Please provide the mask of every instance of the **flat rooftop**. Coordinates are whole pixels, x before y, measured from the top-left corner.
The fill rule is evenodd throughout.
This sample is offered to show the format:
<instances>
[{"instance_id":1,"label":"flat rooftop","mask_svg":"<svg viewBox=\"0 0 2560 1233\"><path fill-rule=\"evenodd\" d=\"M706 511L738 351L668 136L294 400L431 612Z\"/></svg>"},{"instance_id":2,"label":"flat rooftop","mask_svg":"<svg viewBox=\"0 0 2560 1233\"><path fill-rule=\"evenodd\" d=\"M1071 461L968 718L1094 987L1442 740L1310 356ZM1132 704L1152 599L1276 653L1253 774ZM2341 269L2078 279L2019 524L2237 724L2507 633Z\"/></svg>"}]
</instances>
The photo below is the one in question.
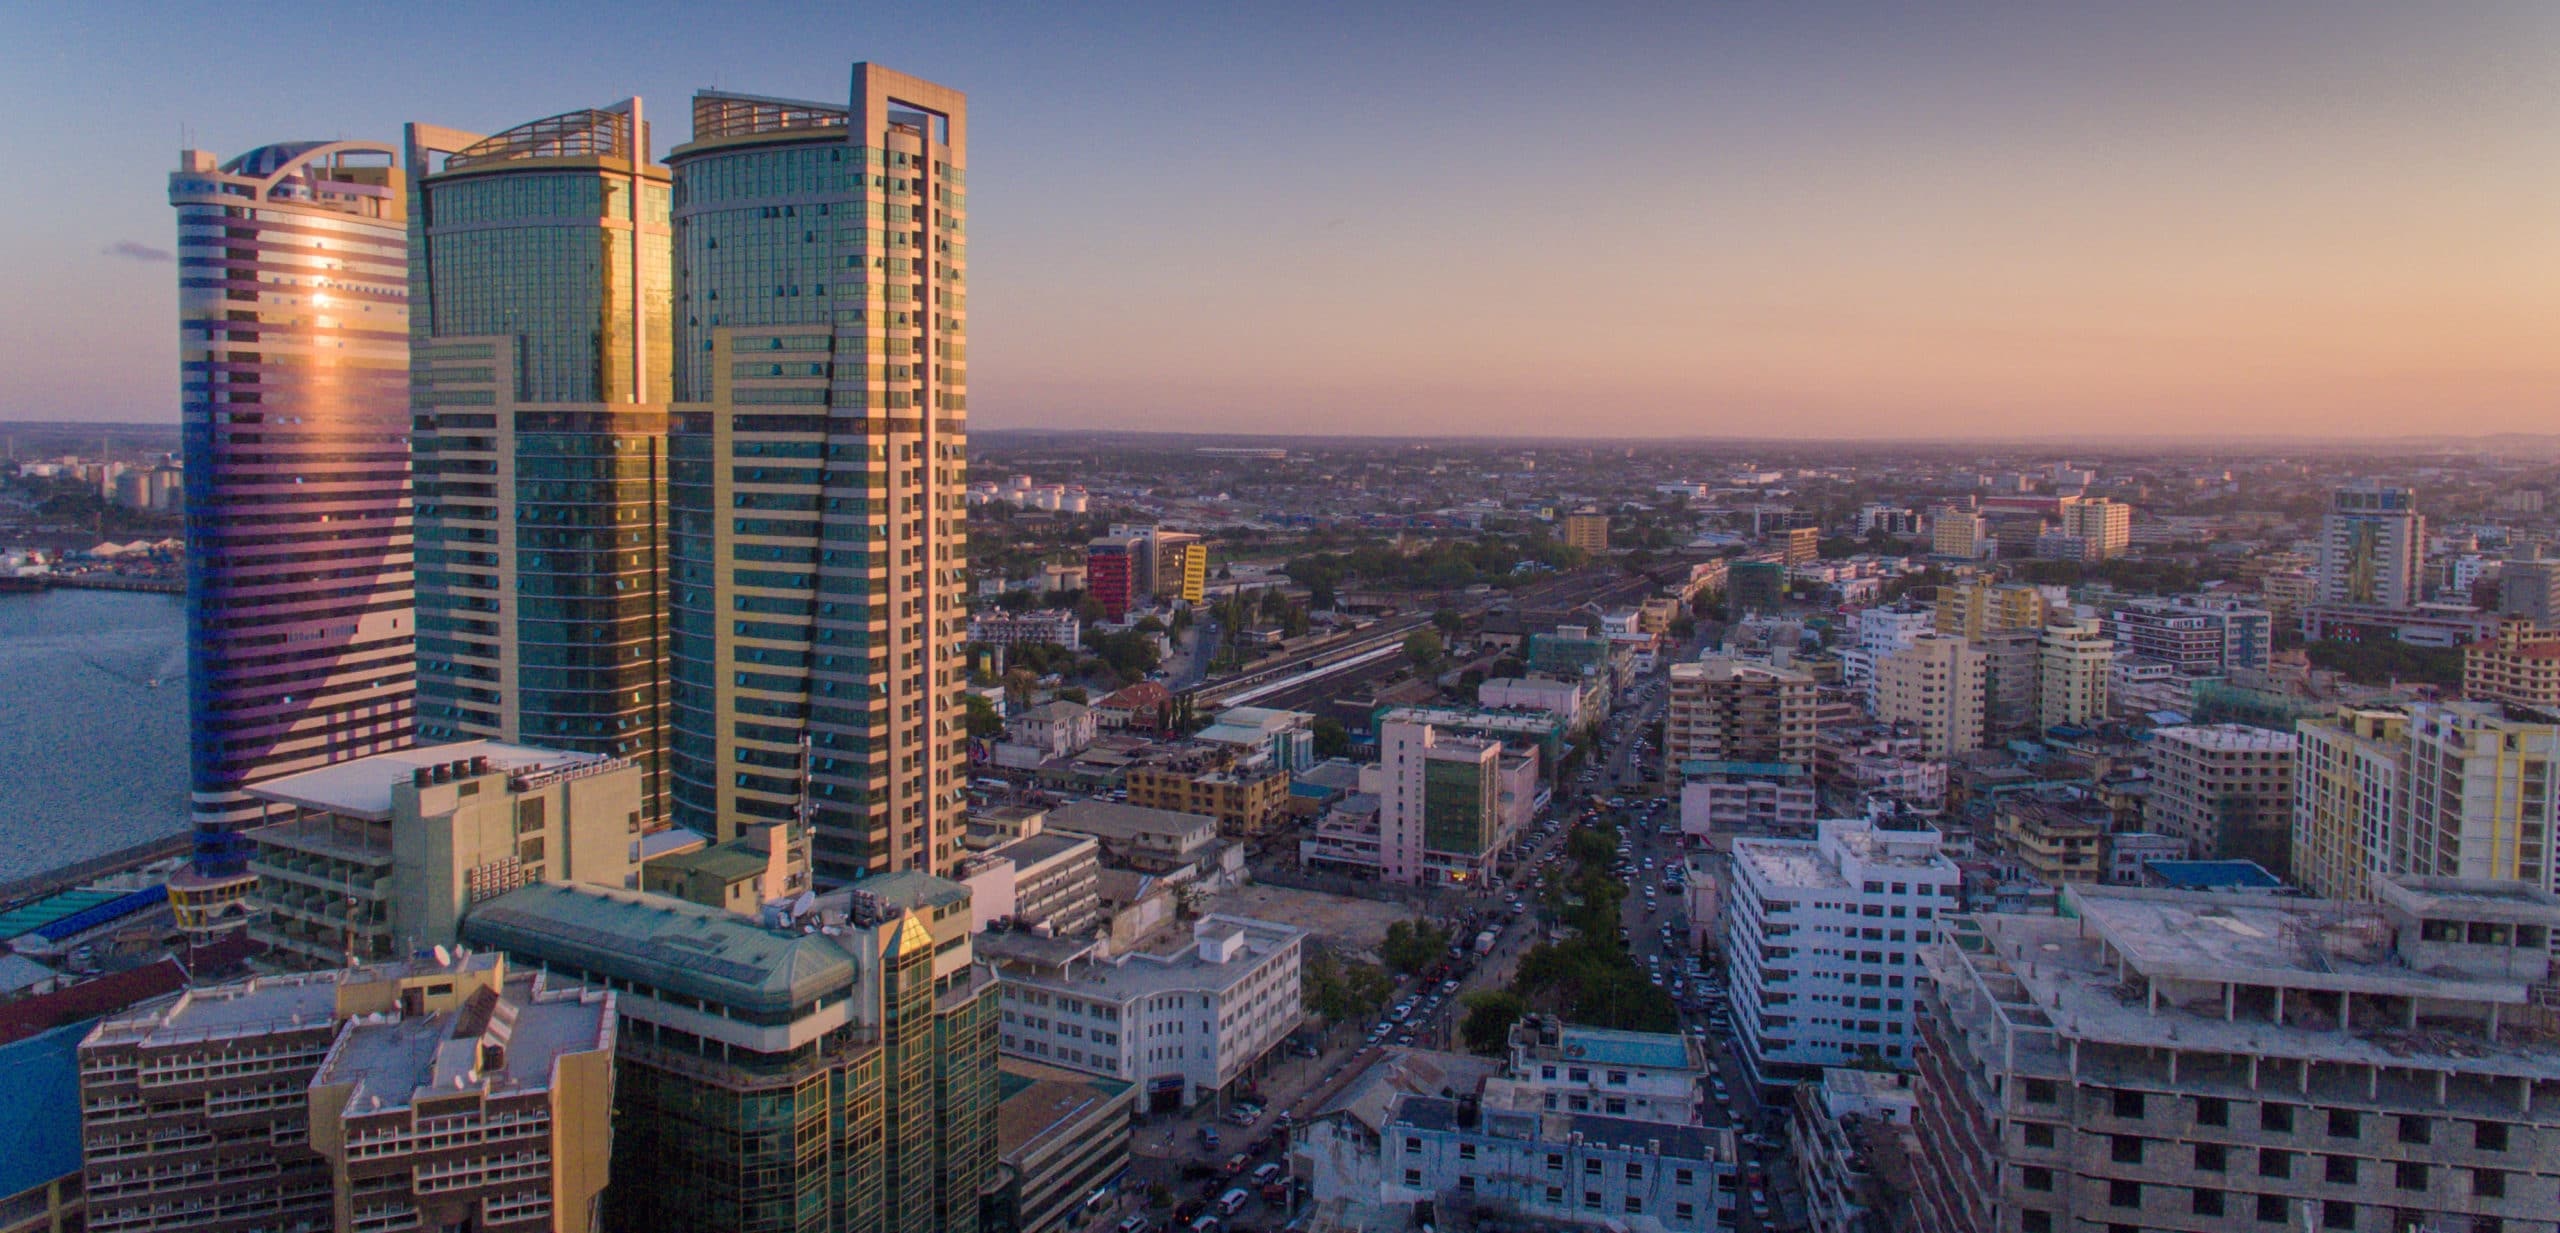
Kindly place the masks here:
<instances>
[{"instance_id":1,"label":"flat rooftop","mask_svg":"<svg viewBox=\"0 0 2560 1233\"><path fill-rule=\"evenodd\" d=\"M485 740L422 746L383 753L251 784L246 790L250 795L274 802L377 820L390 818L394 785L409 782L416 769L487 756L491 773L529 773L551 771L581 764L614 761L607 756L544 749Z\"/></svg>"},{"instance_id":2,"label":"flat rooftop","mask_svg":"<svg viewBox=\"0 0 2560 1233\"><path fill-rule=\"evenodd\" d=\"M596 976L611 975L728 1007L784 1014L852 986L856 970L852 955L827 934L767 929L757 921L664 895L580 884L546 883L521 888L475 906L465 919L462 933L472 944L498 947L529 959L577 966Z\"/></svg>"},{"instance_id":3,"label":"flat rooftop","mask_svg":"<svg viewBox=\"0 0 2560 1233\"><path fill-rule=\"evenodd\" d=\"M1196 922L1195 929L1240 931L1243 936L1243 953L1221 964L1202 957L1196 933L1167 953L1132 952L1109 960L1086 962L1064 970L1062 974L1006 968L1001 970L1002 979L1100 1000L1127 1001L1162 993L1181 992L1227 993L1254 972L1268 956L1306 937L1306 931L1290 926L1214 913Z\"/></svg>"},{"instance_id":4,"label":"flat rooftop","mask_svg":"<svg viewBox=\"0 0 2560 1233\"><path fill-rule=\"evenodd\" d=\"M1214 836L1218 822L1210 816L1102 801L1076 801L1052 808L1043 829L1075 832L1117 842L1134 840L1142 836L1183 837L1203 832Z\"/></svg>"},{"instance_id":5,"label":"flat rooftop","mask_svg":"<svg viewBox=\"0 0 2560 1233\"><path fill-rule=\"evenodd\" d=\"M992 850L985 855L1010 858L1019 869L1032 867L1094 843L1090 837L1072 834L1055 834L1045 832L1013 841Z\"/></svg>"},{"instance_id":6,"label":"flat rooftop","mask_svg":"<svg viewBox=\"0 0 2560 1233\"><path fill-rule=\"evenodd\" d=\"M1598 1064L1664 1070L1688 1069L1695 1067L1687 1037L1677 1033L1652 1033L1568 1025L1561 1032L1562 1055Z\"/></svg>"},{"instance_id":7,"label":"flat rooftop","mask_svg":"<svg viewBox=\"0 0 2560 1233\"><path fill-rule=\"evenodd\" d=\"M1766 884L1793 889L1845 889L1848 884L1833 863L1823 858L1816 841L1742 837L1734 839L1731 855L1734 864L1749 867Z\"/></svg>"},{"instance_id":8,"label":"flat rooftop","mask_svg":"<svg viewBox=\"0 0 2560 1233\"><path fill-rule=\"evenodd\" d=\"M997 1114L997 1148L1000 1159L1018 1160L1052 1137L1071 1131L1128 1093L1132 1084L1005 1056L999 1060L999 1102Z\"/></svg>"},{"instance_id":9,"label":"flat rooftop","mask_svg":"<svg viewBox=\"0 0 2560 1233\"><path fill-rule=\"evenodd\" d=\"M538 973L510 978L485 1018L468 1009L396 1018L369 1015L350 1022L323 1063L313 1082L354 1084L348 1110L357 1115L410 1105L420 1096L476 1089L493 1096L546 1090L556 1058L611 1049L613 1037L611 998L600 991L552 991ZM504 1061L499 1070L482 1072L480 1045L492 1024L504 1024Z\"/></svg>"}]
</instances>

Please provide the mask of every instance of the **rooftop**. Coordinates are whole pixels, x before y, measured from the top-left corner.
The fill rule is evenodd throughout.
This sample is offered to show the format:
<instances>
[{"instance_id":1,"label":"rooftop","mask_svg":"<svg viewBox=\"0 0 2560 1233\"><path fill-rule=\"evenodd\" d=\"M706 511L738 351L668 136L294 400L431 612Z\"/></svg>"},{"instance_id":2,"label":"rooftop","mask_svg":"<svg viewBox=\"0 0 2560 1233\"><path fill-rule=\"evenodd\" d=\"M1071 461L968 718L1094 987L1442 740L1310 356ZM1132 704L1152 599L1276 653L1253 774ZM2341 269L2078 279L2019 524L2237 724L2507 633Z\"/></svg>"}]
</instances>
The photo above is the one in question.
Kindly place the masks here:
<instances>
[{"instance_id":1,"label":"rooftop","mask_svg":"<svg viewBox=\"0 0 2560 1233\"><path fill-rule=\"evenodd\" d=\"M556 771L584 764L616 761L606 756L543 749L484 740L410 747L255 783L247 789L251 795L281 803L377 820L390 818L394 785L409 782L416 770L487 756L491 773L529 774Z\"/></svg>"},{"instance_id":2,"label":"rooftop","mask_svg":"<svg viewBox=\"0 0 2560 1233\"><path fill-rule=\"evenodd\" d=\"M1044 826L1048 830L1071 831L1106 840L1124 842L1143 836L1178 837L1216 835L1217 820L1208 816L1111 802L1087 800L1068 803L1052 809Z\"/></svg>"},{"instance_id":3,"label":"rooftop","mask_svg":"<svg viewBox=\"0 0 2560 1233\"><path fill-rule=\"evenodd\" d=\"M1596 1064L1667 1070L1696 1068L1687 1038L1677 1033L1652 1033L1565 1024L1561 1032L1560 1054L1565 1057L1589 1061Z\"/></svg>"},{"instance_id":4,"label":"rooftop","mask_svg":"<svg viewBox=\"0 0 2560 1233\"><path fill-rule=\"evenodd\" d=\"M565 1055L611 1050L614 1036L612 997L598 990L551 990L540 973L510 977L495 997L485 992L456 1011L404 1016L389 1012L356 1017L341 1033L314 1078L315 1084L351 1083L348 1110L356 1115L409 1106L422 1097L473 1090L499 1095L546 1089L556 1060ZM496 1056L482 1049L483 1041L502 1047Z\"/></svg>"},{"instance_id":5,"label":"rooftop","mask_svg":"<svg viewBox=\"0 0 2560 1233\"><path fill-rule=\"evenodd\" d=\"M2299 741L2294 733L2236 724L2190 725L2157 728L2151 735L2158 742L2190 746L2213 752L2292 752Z\"/></svg>"},{"instance_id":6,"label":"rooftop","mask_svg":"<svg viewBox=\"0 0 2560 1233\"><path fill-rule=\"evenodd\" d=\"M1073 1131L1130 1090L1130 1083L1078 1073L1008 1056L999 1060L999 1103L997 1111L997 1152L1002 1158L1019 1158L1052 1136Z\"/></svg>"},{"instance_id":7,"label":"rooftop","mask_svg":"<svg viewBox=\"0 0 2560 1233\"><path fill-rule=\"evenodd\" d=\"M1055 834L1044 832L1007 843L988 852L986 856L1009 858L1019 870L1032 867L1095 843L1090 837L1071 834Z\"/></svg>"},{"instance_id":8,"label":"rooftop","mask_svg":"<svg viewBox=\"0 0 2560 1233\"><path fill-rule=\"evenodd\" d=\"M472 943L491 946L706 999L719 1006L783 1014L850 985L856 973L853 957L830 936L764 928L759 922L664 895L578 884L550 883L528 886L475 906L463 924L463 936Z\"/></svg>"},{"instance_id":9,"label":"rooftop","mask_svg":"<svg viewBox=\"0 0 2560 1233\"><path fill-rule=\"evenodd\" d=\"M1214 913L1195 922L1192 940L1167 953L1132 952L1112 959L1059 967L1056 971L1007 968L1002 973L1004 979L1103 1000L1126 1001L1169 992L1203 992L1223 994L1250 977L1267 956L1300 942L1307 932L1292 926ZM1202 955L1201 938L1231 933L1241 935L1242 947L1235 957L1221 964Z\"/></svg>"},{"instance_id":10,"label":"rooftop","mask_svg":"<svg viewBox=\"0 0 2560 1233\"><path fill-rule=\"evenodd\" d=\"M2262 866L2250 860L2167 860L2155 859L2145 862L2145 870L2171 888L2183 890L2238 889L2274 890L2283 888L2285 884Z\"/></svg>"}]
</instances>

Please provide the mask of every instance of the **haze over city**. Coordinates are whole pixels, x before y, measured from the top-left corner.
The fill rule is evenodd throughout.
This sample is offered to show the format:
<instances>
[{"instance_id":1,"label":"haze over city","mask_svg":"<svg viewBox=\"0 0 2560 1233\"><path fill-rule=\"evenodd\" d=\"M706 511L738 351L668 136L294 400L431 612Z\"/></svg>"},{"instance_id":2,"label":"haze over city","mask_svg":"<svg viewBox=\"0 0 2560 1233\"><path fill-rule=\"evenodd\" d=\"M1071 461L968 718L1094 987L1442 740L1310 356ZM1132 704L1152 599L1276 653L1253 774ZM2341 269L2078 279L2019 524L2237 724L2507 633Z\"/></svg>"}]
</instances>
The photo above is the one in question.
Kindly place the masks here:
<instances>
[{"instance_id":1,"label":"haze over city","mask_svg":"<svg viewBox=\"0 0 2560 1233\"><path fill-rule=\"evenodd\" d=\"M178 408L167 174L180 144L225 152L301 135L395 140L405 120L481 128L640 93L661 155L687 138L686 98L703 85L826 99L863 53L969 88L976 107L976 426L1300 433L1874 437L2145 435L2349 436L2546 431L2560 384L2560 96L2549 89L2560 7L2539 3L2428 5L2269 3L2240 6L1081 6L919 10L855 4L706 11L680 5L262 5L253 23L221 10L19 5L0 17L2 148L25 173L0 186L0 259L33 289L0 313L0 419L173 422Z\"/></svg>"}]
</instances>

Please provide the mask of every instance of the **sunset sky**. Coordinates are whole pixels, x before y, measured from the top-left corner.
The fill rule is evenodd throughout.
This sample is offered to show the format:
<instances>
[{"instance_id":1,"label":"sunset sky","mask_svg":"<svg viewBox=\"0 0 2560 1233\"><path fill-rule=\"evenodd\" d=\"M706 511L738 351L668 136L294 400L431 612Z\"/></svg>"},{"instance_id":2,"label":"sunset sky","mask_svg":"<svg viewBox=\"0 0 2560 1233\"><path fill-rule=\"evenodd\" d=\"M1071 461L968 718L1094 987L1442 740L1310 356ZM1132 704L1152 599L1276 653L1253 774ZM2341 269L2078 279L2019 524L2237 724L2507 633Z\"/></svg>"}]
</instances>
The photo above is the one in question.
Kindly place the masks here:
<instances>
[{"instance_id":1,"label":"sunset sky","mask_svg":"<svg viewBox=\"0 0 2560 1233\"><path fill-rule=\"evenodd\" d=\"M652 108L660 153L685 139L688 95L702 86L841 101L851 60L870 59L970 94L971 413L975 427L1654 436L2349 435L2560 430L2560 3L1795 4L1650 5L515 5L12 5L0 14L0 263L19 289L0 310L0 419L175 420L174 218L164 188L182 141L228 156L266 141L339 136L394 140L412 118L482 131L640 93Z\"/></svg>"}]
</instances>

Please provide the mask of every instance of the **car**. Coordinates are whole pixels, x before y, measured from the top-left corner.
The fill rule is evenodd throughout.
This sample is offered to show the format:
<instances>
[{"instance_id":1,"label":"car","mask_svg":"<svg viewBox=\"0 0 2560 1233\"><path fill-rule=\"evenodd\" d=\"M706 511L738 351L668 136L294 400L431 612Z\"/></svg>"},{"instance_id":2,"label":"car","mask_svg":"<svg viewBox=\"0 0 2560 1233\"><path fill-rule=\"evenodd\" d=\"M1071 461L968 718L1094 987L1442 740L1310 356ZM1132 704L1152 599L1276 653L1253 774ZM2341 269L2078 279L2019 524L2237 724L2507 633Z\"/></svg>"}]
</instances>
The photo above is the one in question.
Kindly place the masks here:
<instances>
[{"instance_id":1,"label":"car","mask_svg":"<svg viewBox=\"0 0 2560 1233\"><path fill-rule=\"evenodd\" d=\"M1262 1111L1258 1106L1248 1105L1239 1105L1229 1113L1228 1120L1241 1127L1250 1127L1256 1124L1261 1116Z\"/></svg>"},{"instance_id":2,"label":"car","mask_svg":"<svg viewBox=\"0 0 2560 1233\"><path fill-rule=\"evenodd\" d=\"M1133 1215L1125 1218L1114 1227L1116 1233L1153 1233L1154 1226L1147 1216Z\"/></svg>"},{"instance_id":3,"label":"car","mask_svg":"<svg viewBox=\"0 0 2560 1233\"><path fill-rule=\"evenodd\" d=\"M1460 988L1460 982L1456 979L1443 980L1440 990L1441 994L1445 995L1454 994Z\"/></svg>"},{"instance_id":4,"label":"car","mask_svg":"<svg viewBox=\"0 0 2560 1233\"><path fill-rule=\"evenodd\" d=\"M1239 1152L1229 1156L1222 1166L1223 1172L1229 1176L1241 1175L1250 1161L1250 1157L1245 1153Z\"/></svg>"},{"instance_id":5,"label":"car","mask_svg":"<svg viewBox=\"0 0 2560 1233\"><path fill-rule=\"evenodd\" d=\"M1251 1176L1255 1186L1265 1185L1279 1178L1284 1172L1283 1166L1276 1162L1267 1162L1256 1167Z\"/></svg>"},{"instance_id":6,"label":"car","mask_svg":"<svg viewBox=\"0 0 2560 1233\"><path fill-rule=\"evenodd\" d=\"M1220 1135L1217 1127L1204 1125L1198 1129L1198 1140L1205 1149L1214 1150L1220 1146Z\"/></svg>"},{"instance_id":7,"label":"car","mask_svg":"<svg viewBox=\"0 0 2560 1233\"><path fill-rule=\"evenodd\" d=\"M1253 1199L1251 1193L1242 1187L1231 1187L1216 1199L1216 1207L1221 1214L1231 1216L1237 1213Z\"/></svg>"},{"instance_id":8,"label":"car","mask_svg":"<svg viewBox=\"0 0 2560 1233\"><path fill-rule=\"evenodd\" d=\"M1400 1046L1411 1047L1415 1042L1415 1035L1410 1032L1404 1032L1397 1035L1394 1042Z\"/></svg>"}]
</instances>

